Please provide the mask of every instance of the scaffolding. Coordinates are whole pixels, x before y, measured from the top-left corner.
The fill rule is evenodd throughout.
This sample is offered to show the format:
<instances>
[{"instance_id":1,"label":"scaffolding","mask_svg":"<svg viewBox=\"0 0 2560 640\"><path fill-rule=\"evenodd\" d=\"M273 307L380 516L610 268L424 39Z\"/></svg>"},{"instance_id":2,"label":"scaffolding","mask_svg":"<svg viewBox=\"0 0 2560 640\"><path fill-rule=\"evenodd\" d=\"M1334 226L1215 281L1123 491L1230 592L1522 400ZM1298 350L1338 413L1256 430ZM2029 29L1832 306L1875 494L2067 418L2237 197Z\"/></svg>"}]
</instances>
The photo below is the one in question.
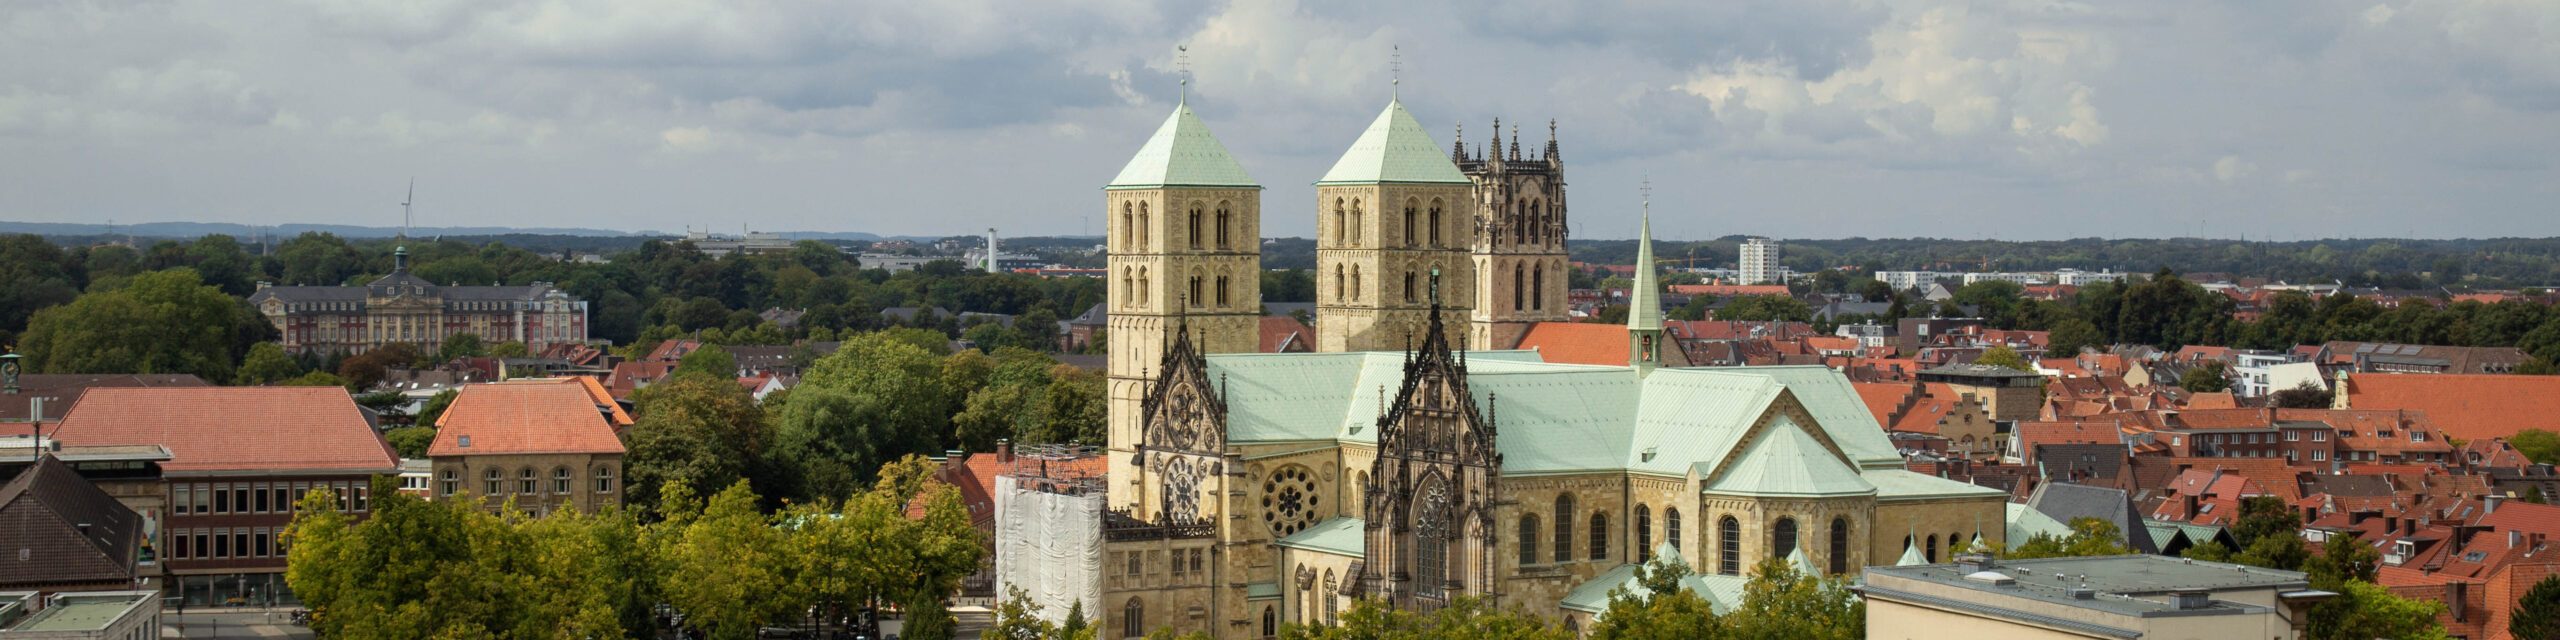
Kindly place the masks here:
<instances>
[{"instance_id":1,"label":"scaffolding","mask_svg":"<svg viewBox=\"0 0 2560 640\"><path fill-rule=\"evenodd\" d=\"M1016 449L1005 471L995 478L996 597L1007 598L1018 589L1030 603L1038 605L1040 618L1061 623L1078 602L1089 617L1100 613L1103 530L1106 498L1105 467L1094 450L1062 445L1034 445Z\"/></svg>"}]
</instances>

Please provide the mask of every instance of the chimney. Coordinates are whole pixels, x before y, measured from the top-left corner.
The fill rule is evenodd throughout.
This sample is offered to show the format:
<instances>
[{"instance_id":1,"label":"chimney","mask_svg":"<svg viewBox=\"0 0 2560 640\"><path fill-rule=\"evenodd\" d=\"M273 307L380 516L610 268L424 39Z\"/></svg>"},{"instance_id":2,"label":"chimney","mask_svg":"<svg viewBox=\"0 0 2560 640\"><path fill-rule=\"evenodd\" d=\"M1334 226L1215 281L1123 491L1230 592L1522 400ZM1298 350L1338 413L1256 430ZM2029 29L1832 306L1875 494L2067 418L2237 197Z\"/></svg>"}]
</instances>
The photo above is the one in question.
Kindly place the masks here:
<instances>
[{"instance_id":1,"label":"chimney","mask_svg":"<svg viewBox=\"0 0 2560 640\"><path fill-rule=\"evenodd\" d=\"M2450 581L2445 584L2444 597L2453 621L2458 622L2464 622L2466 617L2466 601L2465 583L2458 581Z\"/></svg>"},{"instance_id":2,"label":"chimney","mask_svg":"<svg viewBox=\"0 0 2560 640\"><path fill-rule=\"evenodd\" d=\"M2182 505L2184 508L2185 519L2192 521L2197 514L2198 502L2197 497L2192 494L2182 496Z\"/></svg>"},{"instance_id":3,"label":"chimney","mask_svg":"<svg viewBox=\"0 0 2560 640\"><path fill-rule=\"evenodd\" d=\"M1013 452L1011 443L1006 439L999 439L995 451L998 463L1010 463L1013 459Z\"/></svg>"},{"instance_id":4,"label":"chimney","mask_svg":"<svg viewBox=\"0 0 2560 640\"><path fill-rule=\"evenodd\" d=\"M2507 532L2508 536L2507 548L2514 548L2522 545L2524 541L2523 538L2523 532L2515 530L2510 530Z\"/></svg>"},{"instance_id":5,"label":"chimney","mask_svg":"<svg viewBox=\"0 0 2560 640\"><path fill-rule=\"evenodd\" d=\"M2484 505L2484 514L2495 513L2498 509L2505 499L2505 496L2497 495L2487 495L2482 498Z\"/></svg>"}]
</instances>

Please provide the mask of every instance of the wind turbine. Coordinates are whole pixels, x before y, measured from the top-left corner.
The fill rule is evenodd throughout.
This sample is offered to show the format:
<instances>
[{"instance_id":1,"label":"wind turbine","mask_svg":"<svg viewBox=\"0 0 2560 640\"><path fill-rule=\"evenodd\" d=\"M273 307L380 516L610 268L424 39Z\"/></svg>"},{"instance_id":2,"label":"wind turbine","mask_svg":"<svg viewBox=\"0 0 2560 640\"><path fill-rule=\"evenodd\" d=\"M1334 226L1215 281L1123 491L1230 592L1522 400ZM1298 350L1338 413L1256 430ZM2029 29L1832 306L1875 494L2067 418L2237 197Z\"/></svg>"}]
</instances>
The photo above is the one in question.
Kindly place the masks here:
<instances>
[{"instance_id":1,"label":"wind turbine","mask_svg":"<svg viewBox=\"0 0 2560 640\"><path fill-rule=\"evenodd\" d=\"M403 209L403 226L399 235L401 240L405 241L406 234L410 229L412 220L411 215L411 208L414 197L414 176L409 181L407 192L401 205Z\"/></svg>"}]
</instances>

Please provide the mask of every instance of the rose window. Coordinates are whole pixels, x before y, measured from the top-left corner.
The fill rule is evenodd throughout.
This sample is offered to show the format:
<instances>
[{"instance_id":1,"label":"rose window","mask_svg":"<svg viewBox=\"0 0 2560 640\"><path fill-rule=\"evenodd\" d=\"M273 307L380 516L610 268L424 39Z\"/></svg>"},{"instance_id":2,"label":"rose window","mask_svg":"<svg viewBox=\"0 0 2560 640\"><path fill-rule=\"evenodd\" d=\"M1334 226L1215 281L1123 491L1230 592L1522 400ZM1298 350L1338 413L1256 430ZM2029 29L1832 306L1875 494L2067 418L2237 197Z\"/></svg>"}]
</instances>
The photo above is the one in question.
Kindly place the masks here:
<instances>
[{"instance_id":1,"label":"rose window","mask_svg":"<svg viewBox=\"0 0 2560 640\"><path fill-rule=\"evenodd\" d=\"M1303 467L1291 466L1283 468L1266 478L1262 488L1263 521L1275 537L1287 536L1306 529L1316 521L1321 498L1313 474Z\"/></svg>"}]
</instances>

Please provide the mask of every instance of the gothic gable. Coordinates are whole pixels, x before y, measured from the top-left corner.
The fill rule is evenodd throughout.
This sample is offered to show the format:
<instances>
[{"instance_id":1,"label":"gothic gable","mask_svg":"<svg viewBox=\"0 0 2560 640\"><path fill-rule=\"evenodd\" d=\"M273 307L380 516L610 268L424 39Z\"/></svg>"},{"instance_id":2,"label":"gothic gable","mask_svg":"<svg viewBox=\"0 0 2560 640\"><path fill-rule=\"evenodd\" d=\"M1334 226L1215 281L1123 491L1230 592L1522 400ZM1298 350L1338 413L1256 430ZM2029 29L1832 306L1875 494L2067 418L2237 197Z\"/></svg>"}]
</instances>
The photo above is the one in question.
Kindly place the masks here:
<instances>
[{"instance_id":1,"label":"gothic gable","mask_svg":"<svg viewBox=\"0 0 2560 640\"><path fill-rule=\"evenodd\" d=\"M1199 352L1187 328L1177 331L1174 340L1163 355L1160 372L1144 396L1141 408L1142 450L1162 451L1216 456L1224 453L1227 410L1226 400L1207 373L1205 355Z\"/></svg>"},{"instance_id":2,"label":"gothic gable","mask_svg":"<svg viewBox=\"0 0 2560 640\"><path fill-rule=\"evenodd\" d=\"M1466 364L1462 354L1451 352L1436 306L1421 349L1408 353L1401 383L1385 413L1376 422L1381 457L1399 457L1420 454L1467 464L1498 466L1494 423L1479 411L1467 386Z\"/></svg>"},{"instance_id":3,"label":"gothic gable","mask_svg":"<svg viewBox=\"0 0 2560 640\"><path fill-rule=\"evenodd\" d=\"M1857 463L1830 436L1796 398L1791 390L1781 390L1767 405L1741 438L1715 462L1711 472L1698 478L1701 484L1710 484L1731 471L1754 443L1769 435L1769 429L1796 429L1802 431L1821 447L1821 451L1849 469L1857 469Z\"/></svg>"}]
</instances>

